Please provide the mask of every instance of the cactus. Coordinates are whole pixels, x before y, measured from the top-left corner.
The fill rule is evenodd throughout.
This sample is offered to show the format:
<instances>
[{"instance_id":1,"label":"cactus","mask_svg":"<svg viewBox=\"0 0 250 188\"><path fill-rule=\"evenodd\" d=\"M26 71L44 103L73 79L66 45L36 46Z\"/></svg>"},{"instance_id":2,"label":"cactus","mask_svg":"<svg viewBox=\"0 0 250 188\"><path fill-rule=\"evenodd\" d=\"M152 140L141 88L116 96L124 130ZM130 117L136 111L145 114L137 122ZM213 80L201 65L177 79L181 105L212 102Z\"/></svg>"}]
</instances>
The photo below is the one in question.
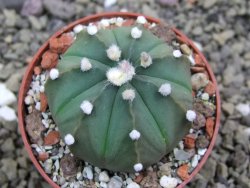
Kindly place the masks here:
<instances>
[{"instance_id":1,"label":"cactus","mask_svg":"<svg viewBox=\"0 0 250 188\"><path fill-rule=\"evenodd\" d=\"M62 55L59 63L54 71L57 76L53 74L46 84L45 90L48 100L49 108L62 136L75 156L96 166L114 171L129 172L139 171L154 163L158 162L163 156L170 152L187 133L191 126L190 118L186 117L186 112L192 108L192 93L190 71L190 64L184 55L178 58L173 56L173 48L146 28L138 26L127 27L123 26L110 29L104 29L89 31L81 31L77 36L72 46Z\"/></svg>"}]
</instances>

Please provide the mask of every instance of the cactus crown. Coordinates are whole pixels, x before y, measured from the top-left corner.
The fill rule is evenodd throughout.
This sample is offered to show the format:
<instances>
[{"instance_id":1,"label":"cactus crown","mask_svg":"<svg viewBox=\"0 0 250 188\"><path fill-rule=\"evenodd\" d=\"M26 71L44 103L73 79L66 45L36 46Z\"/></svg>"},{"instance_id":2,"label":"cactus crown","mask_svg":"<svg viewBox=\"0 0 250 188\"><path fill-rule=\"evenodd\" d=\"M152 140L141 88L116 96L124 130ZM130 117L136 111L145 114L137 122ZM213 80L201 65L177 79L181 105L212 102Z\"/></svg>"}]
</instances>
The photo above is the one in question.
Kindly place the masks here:
<instances>
[{"instance_id":1,"label":"cactus crown","mask_svg":"<svg viewBox=\"0 0 250 188\"><path fill-rule=\"evenodd\" d=\"M115 171L131 172L138 171L158 161L173 149L188 131L191 124L186 118L186 112L192 108L192 99L190 77L190 64L184 56L174 57L172 47L155 35L149 30L140 25L127 27L123 26L109 29L101 29L96 31L92 24L90 28L78 34L74 43L61 57L60 61L56 68L59 72L59 76L55 80L49 79L46 84L46 91L49 107L62 136L65 140L74 155L96 166Z\"/></svg>"}]
</instances>

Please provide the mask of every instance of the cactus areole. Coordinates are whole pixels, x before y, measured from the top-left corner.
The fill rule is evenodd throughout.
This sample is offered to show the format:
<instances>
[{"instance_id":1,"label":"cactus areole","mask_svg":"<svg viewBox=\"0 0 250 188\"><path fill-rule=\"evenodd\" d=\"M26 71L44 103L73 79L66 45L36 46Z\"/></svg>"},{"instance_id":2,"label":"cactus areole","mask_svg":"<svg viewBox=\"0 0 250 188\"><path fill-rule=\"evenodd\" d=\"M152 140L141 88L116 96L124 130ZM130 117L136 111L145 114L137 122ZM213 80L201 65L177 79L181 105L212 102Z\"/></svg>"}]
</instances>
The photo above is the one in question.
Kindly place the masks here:
<instances>
[{"instance_id":1,"label":"cactus areole","mask_svg":"<svg viewBox=\"0 0 250 188\"><path fill-rule=\"evenodd\" d=\"M192 96L190 63L186 56L173 56L174 48L142 25L136 23L135 25L101 29L97 31L95 27L81 31L72 45L61 57L60 61L56 68L59 73L56 78L52 74L52 78L47 81L45 89L50 110L62 136L75 156L98 167L114 171L127 172L141 171L150 165L157 162L165 155L169 153L188 132L192 122L186 118L187 111L192 109Z\"/></svg>"}]
</instances>

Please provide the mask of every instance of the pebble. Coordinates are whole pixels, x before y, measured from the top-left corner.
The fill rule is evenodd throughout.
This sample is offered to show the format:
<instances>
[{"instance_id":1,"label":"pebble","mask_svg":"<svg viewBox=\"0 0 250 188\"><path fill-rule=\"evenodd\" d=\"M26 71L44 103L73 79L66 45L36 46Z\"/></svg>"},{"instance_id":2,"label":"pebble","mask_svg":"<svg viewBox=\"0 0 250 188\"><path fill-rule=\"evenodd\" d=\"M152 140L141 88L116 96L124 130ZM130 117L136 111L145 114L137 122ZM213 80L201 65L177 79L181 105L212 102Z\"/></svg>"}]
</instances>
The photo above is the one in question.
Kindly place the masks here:
<instances>
[{"instance_id":1,"label":"pebble","mask_svg":"<svg viewBox=\"0 0 250 188\"><path fill-rule=\"evenodd\" d=\"M121 188L123 184L122 179L118 176L113 176L110 180L108 184L108 188Z\"/></svg>"},{"instance_id":2,"label":"pebble","mask_svg":"<svg viewBox=\"0 0 250 188\"><path fill-rule=\"evenodd\" d=\"M83 172L83 176L90 180L94 179L93 178L93 172L91 167L90 166L86 166L85 168L84 166Z\"/></svg>"},{"instance_id":3,"label":"pebble","mask_svg":"<svg viewBox=\"0 0 250 188\"><path fill-rule=\"evenodd\" d=\"M108 174L107 171L102 171L99 175L99 181L104 182L108 182L110 179Z\"/></svg>"},{"instance_id":4,"label":"pebble","mask_svg":"<svg viewBox=\"0 0 250 188\"><path fill-rule=\"evenodd\" d=\"M107 8L108 8L116 4L117 2L117 0L105 0L104 3L104 7Z\"/></svg>"},{"instance_id":5,"label":"pebble","mask_svg":"<svg viewBox=\"0 0 250 188\"><path fill-rule=\"evenodd\" d=\"M226 30L220 33L217 33L213 34L214 41L215 39L221 46L225 45L225 43L235 35L235 32L232 30Z\"/></svg>"},{"instance_id":6,"label":"pebble","mask_svg":"<svg viewBox=\"0 0 250 188\"><path fill-rule=\"evenodd\" d=\"M192 76L191 78L192 88L197 91L198 90L206 86L209 82L207 75L203 73L197 73L193 75Z\"/></svg>"},{"instance_id":7,"label":"pebble","mask_svg":"<svg viewBox=\"0 0 250 188\"><path fill-rule=\"evenodd\" d=\"M215 5L217 2L217 0L212 0L206 1L206 0L201 2L203 2L203 7L206 9L208 9Z\"/></svg>"},{"instance_id":8,"label":"pebble","mask_svg":"<svg viewBox=\"0 0 250 188\"><path fill-rule=\"evenodd\" d=\"M204 115L198 112L196 112L196 117L193 123L192 128L196 130L198 130L203 127L204 127L206 122L206 117L205 119Z\"/></svg>"},{"instance_id":9,"label":"pebble","mask_svg":"<svg viewBox=\"0 0 250 188\"><path fill-rule=\"evenodd\" d=\"M53 161L51 159L47 159L44 163L43 166L44 164L44 169L47 174L51 174L52 172Z\"/></svg>"},{"instance_id":10,"label":"pebble","mask_svg":"<svg viewBox=\"0 0 250 188\"><path fill-rule=\"evenodd\" d=\"M171 170L172 172L171 167L172 164L171 163L166 163L164 164L159 167L160 173L162 175L170 176L171 174Z\"/></svg>"},{"instance_id":11,"label":"pebble","mask_svg":"<svg viewBox=\"0 0 250 188\"><path fill-rule=\"evenodd\" d=\"M184 181L189 178L189 176L188 172L189 168L188 164L183 164L185 165L181 165L177 170L177 175Z\"/></svg>"},{"instance_id":12,"label":"pebble","mask_svg":"<svg viewBox=\"0 0 250 188\"><path fill-rule=\"evenodd\" d=\"M175 188L177 186L178 182L176 178L172 178L168 176L162 176L160 179L160 185L164 188Z\"/></svg>"},{"instance_id":13,"label":"pebble","mask_svg":"<svg viewBox=\"0 0 250 188\"><path fill-rule=\"evenodd\" d=\"M187 160L191 157L190 153L187 152L183 150L175 149L174 148L174 153L175 159L179 161L183 161Z\"/></svg>"},{"instance_id":14,"label":"pebble","mask_svg":"<svg viewBox=\"0 0 250 188\"><path fill-rule=\"evenodd\" d=\"M7 88L5 84L1 83L0 84L0 106L9 105L15 102L17 101L15 100L17 100L15 95Z\"/></svg>"},{"instance_id":15,"label":"pebble","mask_svg":"<svg viewBox=\"0 0 250 188\"><path fill-rule=\"evenodd\" d=\"M192 51L191 50L187 44L184 44L180 45L180 48L183 54L188 55L188 56L191 55Z\"/></svg>"},{"instance_id":16,"label":"pebble","mask_svg":"<svg viewBox=\"0 0 250 188\"><path fill-rule=\"evenodd\" d=\"M241 103L236 106L236 110L240 112L242 116L248 116L250 113L250 105L249 104L245 104Z\"/></svg>"},{"instance_id":17,"label":"pebble","mask_svg":"<svg viewBox=\"0 0 250 188\"><path fill-rule=\"evenodd\" d=\"M140 187L137 183L133 182L129 183L131 184L128 184L126 188L140 188Z\"/></svg>"},{"instance_id":18,"label":"pebble","mask_svg":"<svg viewBox=\"0 0 250 188\"><path fill-rule=\"evenodd\" d=\"M196 147L202 149L204 149L208 147L210 143L209 140L205 137L207 136L201 135L199 135L196 140Z\"/></svg>"},{"instance_id":19,"label":"pebble","mask_svg":"<svg viewBox=\"0 0 250 188\"><path fill-rule=\"evenodd\" d=\"M228 115L232 115L234 112L234 105L231 103L226 103L226 102L222 104L222 110Z\"/></svg>"},{"instance_id":20,"label":"pebble","mask_svg":"<svg viewBox=\"0 0 250 188\"><path fill-rule=\"evenodd\" d=\"M199 159L199 155L194 155L194 157L193 157L191 162L191 166L194 168L198 165Z\"/></svg>"},{"instance_id":21,"label":"pebble","mask_svg":"<svg viewBox=\"0 0 250 188\"><path fill-rule=\"evenodd\" d=\"M9 152L13 151L15 148L14 142L13 142L12 138L8 138L2 143L1 148L2 152L6 153Z\"/></svg>"},{"instance_id":22,"label":"pebble","mask_svg":"<svg viewBox=\"0 0 250 188\"><path fill-rule=\"evenodd\" d=\"M5 173L9 181L14 181L17 177L17 162L14 160L10 158L3 158L1 161L2 165L1 170L3 170Z\"/></svg>"},{"instance_id":23,"label":"pebble","mask_svg":"<svg viewBox=\"0 0 250 188\"><path fill-rule=\"evenodd\" d=\"M26 0L24 3L23 8L22 6L21 14L25 16L27 16L32 15L37 16L41 14L43 10L43 4L42 0Z\"/></svg>"},{"instance_id":24,"label":"pebble","mask_svg":"<svg viewBox=\"0 0 250 188\"><path fill-rule=\"evenodd\" d=\"M17 119L17 117L15 111L11 108L7 106L2 106L4 107L0 107L0 119L4 119L2 120L10 122L12 121L16 121Z\"/></svg>"},{"instance_id":25,"label":"pebble","mask_svg":"<svg viewBox=\"0 0 250 188\"><path fill-rule=\"evenodd\" d=\"M60 167L63 173L64 178L65 177L69 177L74 176L77 174L78 169L80 166L80 162L74 157L69 154L68 154L64 156L63 157L60 161Z\"/></svg>"}]
</instances>

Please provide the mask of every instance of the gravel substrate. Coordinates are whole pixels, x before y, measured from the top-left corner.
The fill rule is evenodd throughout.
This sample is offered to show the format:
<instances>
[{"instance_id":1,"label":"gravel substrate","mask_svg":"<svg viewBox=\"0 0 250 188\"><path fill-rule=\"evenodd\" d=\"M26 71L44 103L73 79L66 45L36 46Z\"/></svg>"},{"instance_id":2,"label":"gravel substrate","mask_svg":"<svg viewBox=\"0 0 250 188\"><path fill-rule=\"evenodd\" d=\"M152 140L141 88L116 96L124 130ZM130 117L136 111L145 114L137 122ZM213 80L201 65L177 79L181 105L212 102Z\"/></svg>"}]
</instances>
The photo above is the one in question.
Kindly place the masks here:
<instances>
[{"instance_id":1,"label":"gravel substrate","mask_svg":"<svg viewBox=\"0 0 250 188\"><path fill-rule=\"evenodd\" d=\"M103 7L102 1L95 1L91 2L87 0L65 1L56 1L56 9L51 0L28 1L30 6L26 5L26 8L22 10L22 1L18 4L11 0L6 1L0 0L0 8L4 5L17 10L6 9L0 12L1 33L0 42L0 82L5 84L8 89L17 96L20 81L26 66L32 56L46 39L59 28L76 19L92 13L124 9L162 18L171 23L184 32L201 46L216 75L222 95L222 126L213 153L199 174L187 187L195 187L199 188L208 187L222 188L227 187L250 188L249 147L250 125L249 111L250 95L250 56L249 52L250 42L249 30L250 2L246 0L231 1L225 0L198 1L194 0L184 1L175 1L174 7L169 6L167 0L149 1L118 1L111 6ZM17 123L13 112L17 107L16 97L2 103L0 107L6 106L4 112L8 111L10 115L6 121L0 115L0 187L50 187L44 181L30 162L17 129ZM29 8L32 4L37 8Z\"/></svg>"}]
</instances>

